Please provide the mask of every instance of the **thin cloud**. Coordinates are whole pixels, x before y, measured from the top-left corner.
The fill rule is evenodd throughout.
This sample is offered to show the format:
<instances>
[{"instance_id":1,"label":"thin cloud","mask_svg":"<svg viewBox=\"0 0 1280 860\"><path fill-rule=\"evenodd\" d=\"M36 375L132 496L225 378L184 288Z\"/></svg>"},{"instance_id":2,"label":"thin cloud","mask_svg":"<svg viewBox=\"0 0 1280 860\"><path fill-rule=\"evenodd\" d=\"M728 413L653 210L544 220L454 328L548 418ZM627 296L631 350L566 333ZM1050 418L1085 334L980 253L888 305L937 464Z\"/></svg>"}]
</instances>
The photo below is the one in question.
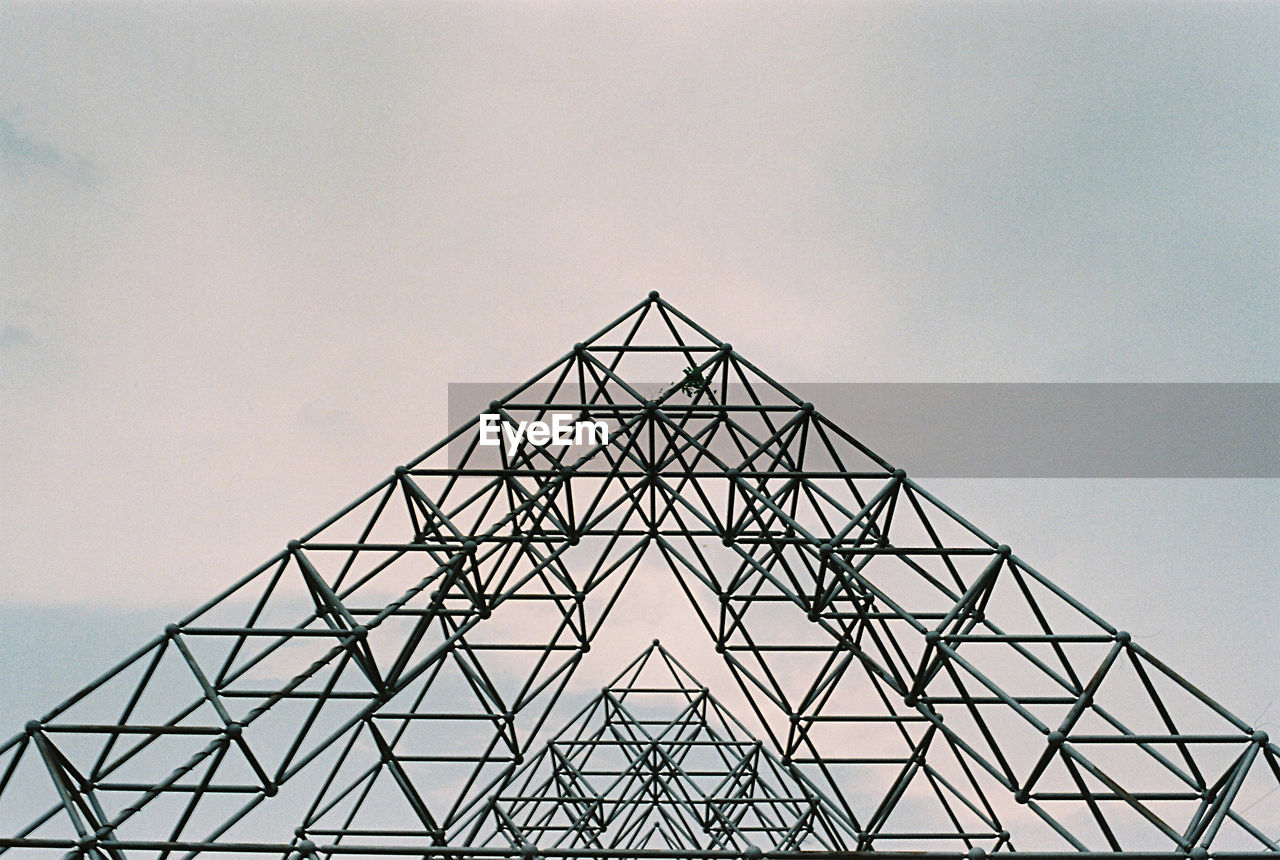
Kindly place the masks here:
<instances>
[{"instance_id":1,"label":"thin cloud","mask_svg":"<svg viewBox=\"0 0 1280 860\"><path fill-rule=\"evenodd\" d=\"M77 155L67 155L51 142L39 139L24 133L8 118L0 116L0 163L6 173L22 175L31 170L48 171L62 176L82 185L95 185L95 167L89 160Z\"/></svg>"}]
</instances>

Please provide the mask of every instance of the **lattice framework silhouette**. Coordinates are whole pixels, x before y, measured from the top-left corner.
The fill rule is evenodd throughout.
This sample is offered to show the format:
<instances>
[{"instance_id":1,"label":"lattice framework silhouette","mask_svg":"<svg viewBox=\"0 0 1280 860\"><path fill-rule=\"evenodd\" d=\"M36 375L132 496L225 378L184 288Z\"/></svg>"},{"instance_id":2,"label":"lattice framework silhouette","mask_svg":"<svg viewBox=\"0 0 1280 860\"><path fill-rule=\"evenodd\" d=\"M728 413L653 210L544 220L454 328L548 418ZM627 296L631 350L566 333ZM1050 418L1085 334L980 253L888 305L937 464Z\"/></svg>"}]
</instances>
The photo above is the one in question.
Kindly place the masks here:
<instances>
[{"instance_id":1,"label":"lattice framework silhouette","mask_svg":"<svg viewBox=\"0 0 1280 860\"><path fill-rule=\"evenodd\" d=\"M462 427L0 747L0 853L111 858L200 856L642 857L812 856L813 852L1066 855L1247 856L1280 852L1280 748L830 421L654 293L490 408L511 422L564 412L609 423L609 441L586 449L521 446L514 454L478 446L477 419ZM556 709L633 577L667 570L749 706L750 731L659 648L639 659L671 661L674 685L655 689L688 702L652 727L626 707L647 689L626 681L556 734ZM699 384L643 394L635 380L688 368ZM717 786L681 765L693 753L721 756ZM596 774L585 763L616 758Z\"/></svg>"}]
</instances>

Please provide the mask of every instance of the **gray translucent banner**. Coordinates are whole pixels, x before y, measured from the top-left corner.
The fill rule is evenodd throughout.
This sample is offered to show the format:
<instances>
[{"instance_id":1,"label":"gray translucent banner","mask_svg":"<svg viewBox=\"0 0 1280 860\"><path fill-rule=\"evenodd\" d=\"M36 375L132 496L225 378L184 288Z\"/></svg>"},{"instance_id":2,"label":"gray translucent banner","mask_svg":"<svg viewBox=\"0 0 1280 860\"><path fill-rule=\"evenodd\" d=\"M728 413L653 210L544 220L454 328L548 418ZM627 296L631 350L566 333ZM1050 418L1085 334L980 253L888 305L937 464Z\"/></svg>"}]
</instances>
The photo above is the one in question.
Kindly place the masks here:
<instances>
[{"instance_id":1,"label":"gray translucent banner","mask_svg":"<svg viewBox=\"0 0 1280 860\"><path fill-rule=\"evenodd\" d=\"M1280 478L1280 383L782 383L788 389L888 461L917 477L953 478ZM448 390L449 427L458 428L518 387L517 383L449 383ZM472 438L467 433L449 447L450 463L456 465ZM545 398L548 392L536 385L518 396L514 402L529 403ZM661 391L662 384L632 386L640 392ZM671 403L686 404L691 401L678 392Z\"/></svg>"}]
</instances>

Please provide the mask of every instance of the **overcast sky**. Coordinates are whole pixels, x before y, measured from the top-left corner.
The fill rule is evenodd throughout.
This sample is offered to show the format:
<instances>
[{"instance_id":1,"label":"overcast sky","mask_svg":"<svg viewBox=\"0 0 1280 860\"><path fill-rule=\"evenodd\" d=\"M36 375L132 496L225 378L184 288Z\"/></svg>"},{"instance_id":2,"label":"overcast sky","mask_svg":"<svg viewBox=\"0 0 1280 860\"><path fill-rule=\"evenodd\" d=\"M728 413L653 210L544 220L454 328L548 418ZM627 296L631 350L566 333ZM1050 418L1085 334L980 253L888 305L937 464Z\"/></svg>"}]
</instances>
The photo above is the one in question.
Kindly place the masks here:
<instances>
[{"instance_id":1,"label":"overcast sky","mask_svg":"<svg viewBox=\"0 0 1280 860\"><path fill-rule=\"evenodd\" d=\"M524 379L654 288L778 379L818 381L1280 381L1280 4L543 3L501 4L14 3L0 7L0 608L3 735L275 551L445 434L446 383ZM1280 726L1279 481L1211 480L948 480L929 485L946 501L1250 720Z\"/></svg>"}]
</instances>

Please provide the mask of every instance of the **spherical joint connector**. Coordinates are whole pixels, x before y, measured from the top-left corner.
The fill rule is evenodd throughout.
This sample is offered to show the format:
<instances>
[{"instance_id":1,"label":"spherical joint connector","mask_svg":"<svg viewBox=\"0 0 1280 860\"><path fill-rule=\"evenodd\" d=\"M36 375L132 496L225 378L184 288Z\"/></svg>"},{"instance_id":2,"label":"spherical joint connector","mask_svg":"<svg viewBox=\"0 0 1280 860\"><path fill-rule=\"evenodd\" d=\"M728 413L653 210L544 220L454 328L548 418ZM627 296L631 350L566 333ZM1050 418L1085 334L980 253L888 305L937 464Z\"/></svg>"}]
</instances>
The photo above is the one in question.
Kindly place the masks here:
<instances>
[{"instance_id":1,"label":"spherical joint connector","mask_svg":"<svg viewBox=\"0 0 1280 860\"><path fill-rule=\"evenodd\" d=\"M806 414L812 414L815 410L814 404L810 402L804 402L801 407L802 412Z\"/></svg>"},{"instance_id":2,"label":"spherical joint connector","mask_svg":"<svg viewBox=\"0 0 1280 860\"><path fill-rule=\"evenodd\" d=\"M926 642L932 645L937 643L941 638L941 634L936 630L930 630L925 632L925 638Z\"/></svg>"},{"instance_id":3,"label":"spherical joint connector","mask_svg":"<svg viewBox=\"0 0 1280 860\"><path fill-rule=\"evenodd\" d=\"M279 791L278 786L272 782L268 782L262 789L264 796L269 798L277 795Z\"/></svg>"},{"instance_id":4,"label":"spherical joint connector","mask_svg":"<svg viewBox=\"0 0 1280 860\"><path fill-rule=\"evenodd\" d=\"M497 414L501 409L501 402L496 400L490 402L488 406L488 412L492 414Z\"/></svg>"},{"instance_id":5,"label":"spherical joint connector","mask_svg":"<svg viewBox=\"0 0 1280 860\"><path fill-rule=\"evenodd\" d=\"M301 550L302 545L299 540L294 539L289 541L286 546L288 551L291 553L296 553Z\"/></svg>"},{"instance_id":6,"label":"spherical joint connector","mask_svg":"<svg viewBox=\"0 0 1280 860\"><path fill-rule=\"evenodd\" d=\"M1253 742L1261 746L1266 745L1269 741L1269 736L1265 731L1257 730L1252 733L1251 739Z\"/></svg>"},{"instance_id":7,"label":"spherical joint connector","mask_svg":"<svg viewBox=\"0 0 1280 860\"><path fill-rule=\"evenodd\" d=\"M1030 799L1030 795L1028 791L1024 789L1018 789L1013 796L1016 803L1024 805L1028 803Z\"/></svg>"},{"instance_id":8,"label":"spherical joint connector","mask_svg":"<svg viewBox=\"0 0 1280 860\"><path fill-rule=\"evenodd\" d=\"M573 354L581 355L585 350L585 345L580 342L573 344Z\"/></svg>"},{"instance_id":9,"label":"spherical joint connector","mask_svg":"<svg viewBox=\"0 0 1280 860\"><path fill-rule=\"evenodd\" d=\"M652 646L655 647L660 647L660 639L655 637L652 641Z\"/></svg>"},{"instance_id":10,"label":"spherical joint connector","mask_svg":"<svg viewBox=\"0 0 1280 860\"><path fill-rule=\"evenodd\" d=\"M983 860L986 856L985 850L980 847L974 846L967 851L967 857L971 860Z\"/></svg>"},{"instance_id":11,"label":"spherical joint connector","mask_svg":"<svg viewBox=\"0 0 1280 860\"><path fill-rule=\"evenodd\" d=\"M722 545L726 547L732 547L734 542L733 539L730 535L724 535L721 539Z\"/></svg>"},{"instance_id":12,"label":"spherical joint connector","mask_svg":"<svg viewBox=\"0 0 1280 860\"><path fill-rule=\"evenodd\" d=\"M363 625L357 625L350 629L351 636L358 640L363 640L367 638L369 630L367 626Z\"/></svg>"},{"instance_id":13,"label":"spherical joint connector","mask_svg":"<svg viewBox=\"0 0 1280 860\"><path fill-rule=\"evenodd\" d=\"M1209 853L1205 847L1200 845L1196 845L1189 850L1188 855L1192 860L1207 860Z\"/></svg>"},{"instance_id":14,"label":"spherical joint connector","mask_svg":"<svg viewBox=\"0 0 1280 860\"><path fill-rule=\"evenodd\" d=\"M740 469L734 468L730 468L725 471L726 477L732 481L736 481L740 477L741 473Z\"/></svg>"},{"instance_id":15,"label":"spherical joint connector","mask_svg":"<svg viewBox=\"0 0 1280 860\"><path fill-rule=\"evenodd\" d=\"M1121 630L1115 634L1115 640L1122 645L1127 645L1132 641L1132 637L1129 632Z\"/></svg>"},{"instance_id":16,"label":"spherical joint connector","mask_svg":"<svg viewBox=\"0 0 1280 860\"><path fill-rule=\"evenodd\" d=\"M27 733L33 735L41 731L42 727L42 723L38 720L33 720L26 722L24 728Z\"/></svg>"},{"instance_id":17,"label":"spherical joint connector","mask_svg":"<svg viewBox=\"0 0 1280 860\"><path fill-rule=\"evenodd\" d=\"M526 858L534 858L538 856L539 852L537 844L527 843L520 847L520 856Z\"/></svg>"},{"instance_id":18,"label":"spherical joint connector","mask_svg":"<svg viewBox=\"0 0 1280 860\"><path fill-rule=\"evenodd\" d=\"M753 845L749 845L742 851L742 857L748 860L757 860L763 856L763 852L760 847Z\"/></svg>"},{"instance_id":19,"label":"spherical joint connector","mask_svg":"<svg viewBox=\"0 0 1280 860\"><path fill-rule=\"evenodd\" d=\"M723 342L720 347L721 352L726 355L732 353L733 348L731 344L727 342Z\"/></svg>"},{"instance_id":20,"label":"spherical joint connector","mask_svg":"<svg viewBox=\"0 0 1280 860\"><path fill-rule=\"evenodd\" d=\"M171 639L178 635L180 631L180 626L175 623L169 623L164 628L164 632L165 636Z\"/></svg>"},{"instance_id":21,"label":"spherical joint connector","mask_svg":"<svg viewBox=\"0 0 1280 860\"><path fill-rule=\"evenodd\" d=\"M224 728L224 734L227 738L234 739L240 738L243 733L243 726L237 722L229 722Z\"/></svg>"},{"instance_id":22,"label":"spherical joint connector","mask_svg":"<svg viewBox=\"0 0 1280 860\"><path fill-rule=\"evenodd\" d=\"M477 550L478 546L477 542L473 540L466 540L463 544L463 550L469 553L473 553Z\"/></svg>"},{"instance_id":23,"label":"spherical joint connector","mask_svg":"<svg viewBox=\"0 0 1280 860\"><path fill-rule=\"evenodd\" d=\"M903 468L899 468L894 470L893 475L894 479L898 481L904 480L906 476L906 472Z\"/></svg>"},{"instance_id":24,"label":"spherical joint connector","mask_svg":"<svg viewBox=\"0 0 1280 860\"><path fill-rule=\"evenodd\" d=\"M648 415L654 415L658 410L658 406L656 402L652 400L647 400L644 405L644 412Z\"/></svg>"},{"instance_id":25,"label":"spherical joint connector","mask_svg":"<svg viewBox=\"0 0 1280 860\"><path fill-rule=\"evenodd\" d=\"M568 534L567 543L571 546L575 546L579 545L581 539L579 535L575 533Z\"/></svg>"},{"instance_id":26,"label":"spherical joint connector","mask_svg":"<svg viewBox=\"0 0 1280 860\"><path fill-rule=\"evenodd\" d=\"M1047 741L1050 747L1057 748L1062 746L1066 739L1065 734L1057 729L1048 733L1047 737Z\"/></svg>"},{"instance_id":27,"label":"spherical joint connector","mask_svg":"<svg viewBox=\"0 0 1280 860\"><path fill-rule=\"evenodd\" d=\"M591 642L581 642L579 648L579 652L583 654L588 654L591 650Z\"/></svg>"},{"instance_id":28,"label":"spherical joint connector","mask_svg":"<svg viewBox=\"0 0 1280 860\"><path fill-rule=\"evenodd\" d=\"M294 831L294 836L299 839L306 839L306 830L304 826L297 826Z\"/></svg>"},{"instance_id":29,"label":"spherical joint connector","mask_svg":"<svg viewBox=\"0 0 1280 860\"><path fill-rule=\"evenodd\" d=\"M82 851L90 851L98 847L99 839L96 833L94 834L87 834L79 838L76 843L78 848Z\"/></svg>"},{"instance_id":30,"label":"spherical joint connector","mask_svg":"<svg viewBox=\"0 0 1280 860\"><path fill-rule=\"evenodd\" d=\"M656 301L659 299L660 295L657 290L649 291L648 298L652 301Z\"/></svg>"},{"instance_id":31,"label":"spherical joint connector","mask_svg":"<svg viewBox=\"0 0 1280 860\"><path fill-rule=\"evenodd\" d=\"M317 850L317 846L309 839L301 839L297 845L297 850L300 857L315 857Z\"/></svg>"},{"instance_id":32,"label":"spherical joint connector","mask_svg":"<svg viewBox=\"0 0 1280 860\"><path fill-rule=\"evenodd\" d=\"M408 473L408 469L405 465L400 465L394 468L394 474L396 478L403 479Z\"/></svg>"},{"instance_id":33,"label":"spherical joint connector","mask_svg":"<svg viewBox=\"0 0 1280 860\"><path fill-rule=\"evenodd\" d=\"M1004 559L1008 559L1012 553L1011 549L1008 545L1002 544L997 547L996 552L997 555Z\"/></svg>"}]
</instances>

